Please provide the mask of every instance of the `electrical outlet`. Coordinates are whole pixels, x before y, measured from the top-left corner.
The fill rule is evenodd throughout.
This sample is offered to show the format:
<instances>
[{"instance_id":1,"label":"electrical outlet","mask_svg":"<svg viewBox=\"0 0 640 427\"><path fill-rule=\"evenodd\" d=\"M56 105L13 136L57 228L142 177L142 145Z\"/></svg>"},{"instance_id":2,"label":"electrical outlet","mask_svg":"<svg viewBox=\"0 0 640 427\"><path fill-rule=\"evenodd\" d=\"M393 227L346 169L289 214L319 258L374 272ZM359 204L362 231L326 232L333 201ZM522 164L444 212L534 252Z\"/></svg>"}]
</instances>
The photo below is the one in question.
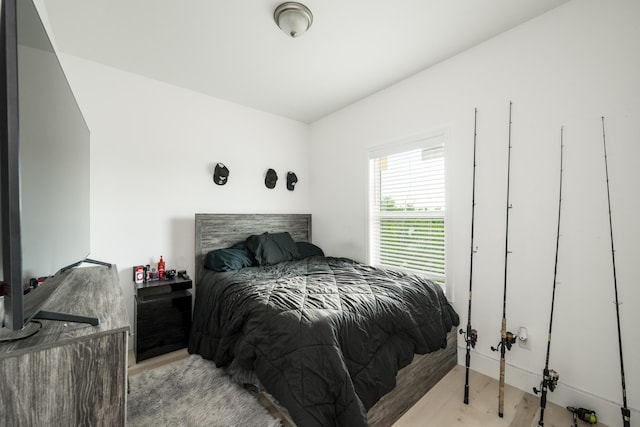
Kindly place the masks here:
<instances>
[{"instance_id":1,"label":"electrical outlet","mask_svg":"<svg viewBox=\"0 0 640 427\"><path fill-rule=\"evenodd\" d=\"M527 350L531 350L531 338L528 334L527 328L523 327L520 327L519 332L517 339L519 347L523 348Z\"/></svg>"}]
</instances>

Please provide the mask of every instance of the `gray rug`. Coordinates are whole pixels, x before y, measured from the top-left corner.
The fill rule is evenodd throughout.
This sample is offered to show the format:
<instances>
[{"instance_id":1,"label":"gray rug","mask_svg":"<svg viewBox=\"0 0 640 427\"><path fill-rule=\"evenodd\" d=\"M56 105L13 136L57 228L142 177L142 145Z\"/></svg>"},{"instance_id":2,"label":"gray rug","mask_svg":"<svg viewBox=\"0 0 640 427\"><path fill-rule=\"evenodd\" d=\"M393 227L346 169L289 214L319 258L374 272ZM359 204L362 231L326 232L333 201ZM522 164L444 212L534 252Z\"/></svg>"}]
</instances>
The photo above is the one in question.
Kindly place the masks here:
<instances>
[{"instance_id":1,"label":"gray rug","mask_svg":"<svg viewBox=\"0 0 640 427\"><path fill-rule=\"evenodd\" d=\"M151 426L155 427L174 426L219 426L276 427L281 425L280 421L271 416L252 394L241 386L231 381L213 362L203 359L197 355L191 355L189 358L163 367L143 372L130 377L127 410L127 426Z\"/></svg>"}]
</instances>

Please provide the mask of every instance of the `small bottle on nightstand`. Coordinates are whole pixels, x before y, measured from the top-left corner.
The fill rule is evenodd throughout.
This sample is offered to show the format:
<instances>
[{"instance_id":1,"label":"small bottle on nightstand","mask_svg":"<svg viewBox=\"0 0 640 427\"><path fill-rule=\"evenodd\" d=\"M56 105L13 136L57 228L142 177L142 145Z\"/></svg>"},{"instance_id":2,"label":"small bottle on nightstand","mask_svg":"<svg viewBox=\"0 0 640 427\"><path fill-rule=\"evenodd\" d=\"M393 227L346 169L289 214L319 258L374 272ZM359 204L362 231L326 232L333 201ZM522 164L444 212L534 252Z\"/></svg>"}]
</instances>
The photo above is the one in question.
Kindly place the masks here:
<instances>
[{"instance_id":1,"label":"small bottle on nightstand","mask_svg":"<svg viewBox=\"0 0 640 427\"><path fill-rule=\"evenodd\" d=\"M165 261L164 261L162 256L160 256L160 259L158 263L158 275L159 280L164 280L165 278Z\"/></svg>"}]
</instances>

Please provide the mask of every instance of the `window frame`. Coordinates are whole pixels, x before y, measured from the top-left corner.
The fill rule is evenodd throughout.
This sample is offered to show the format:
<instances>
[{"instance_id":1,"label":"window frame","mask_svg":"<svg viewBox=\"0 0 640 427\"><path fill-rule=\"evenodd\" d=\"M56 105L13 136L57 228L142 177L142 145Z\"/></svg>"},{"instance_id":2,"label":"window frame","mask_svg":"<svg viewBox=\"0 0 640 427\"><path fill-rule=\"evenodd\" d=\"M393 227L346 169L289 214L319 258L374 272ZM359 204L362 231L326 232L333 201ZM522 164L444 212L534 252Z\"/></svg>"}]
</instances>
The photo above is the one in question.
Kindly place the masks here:
<instances>
[{"instance_id":1,"label":"window frame","mask_svg":"<svg viewBox=\"0 0 640 427\"><path fill-rule=\"evenodd\" d=\"M373 185L375 181L372 175L371 160L384 156L419 149L430 149L442 144L445 167L444 171L445 183L445 199L444 222L445 226L444 249L445 270L442 288L449 300L453 298L453 286L449 260L451 248L450 242L451 230L451 208L449 192L450 182L449 175L450 165L448 129L442 128L385 143L381 145L372 147L367 150L366 157L367 189L366 224L366 252L367 262L371 265L375 265L372 261L372 246L373 242L372 233L372 206L375 197ZM384 267L418 274L433 280L441 280L438 278L423 272L402 269L398 267L388 267Z\"/></svg>"}]
</instances>

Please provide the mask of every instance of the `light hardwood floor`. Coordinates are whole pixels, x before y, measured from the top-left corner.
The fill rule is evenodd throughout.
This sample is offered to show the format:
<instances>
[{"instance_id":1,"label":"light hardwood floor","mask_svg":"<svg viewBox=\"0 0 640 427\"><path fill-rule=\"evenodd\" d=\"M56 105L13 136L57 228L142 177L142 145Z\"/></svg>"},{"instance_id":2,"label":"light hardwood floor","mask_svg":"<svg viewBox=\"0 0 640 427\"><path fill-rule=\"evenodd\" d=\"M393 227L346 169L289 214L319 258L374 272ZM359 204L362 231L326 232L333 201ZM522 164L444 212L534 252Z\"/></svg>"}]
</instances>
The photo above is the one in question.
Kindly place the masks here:
<instances>
[{"instance_id":1,"label":"light hardwood floor","mask_svg":"<svg viewBox=\"0 0 640 427\"><path fill-rule=\"evenodd\" d=\"M426 426L443 427L537 427L539 416L539 398L533 395L507 385L505 387L505 410L503 418L498 417L498 381L472 370L470 372L470 393L468 406L463 403L465 366L457 365L420 400L392 426L395 427L422 427ZM184 349L143 361L136 365L133 353L129 352L129 376L148 370L156 368L189 357L188 352ZM548 401L545 411L545 427L573 427L572 415L568 410ZM599 422L598 427L608 427ZM580 426L589 424L579 421Z\"/></svg>"},{"instance_id":2,"label":"light hardwood floor","mask_svg":"<svg viewBox=\"0 0 640 427\"><path fill-rule=\"evenodd\" d=\"M538 427L540 398L505 384L504 418L498 417L498 381L471 370L469 382L470 389L468 406L463 403L465 366L457 365L419 401L392 426L395 427L441 426L478 427ZM572 414L566 409L548 401L544 414L544 427L570 427L574 425ZM579 420L578 426L589 425ZM606 425L598 423L598 427L606 427Z\"/></svg>"}]
</instances>

